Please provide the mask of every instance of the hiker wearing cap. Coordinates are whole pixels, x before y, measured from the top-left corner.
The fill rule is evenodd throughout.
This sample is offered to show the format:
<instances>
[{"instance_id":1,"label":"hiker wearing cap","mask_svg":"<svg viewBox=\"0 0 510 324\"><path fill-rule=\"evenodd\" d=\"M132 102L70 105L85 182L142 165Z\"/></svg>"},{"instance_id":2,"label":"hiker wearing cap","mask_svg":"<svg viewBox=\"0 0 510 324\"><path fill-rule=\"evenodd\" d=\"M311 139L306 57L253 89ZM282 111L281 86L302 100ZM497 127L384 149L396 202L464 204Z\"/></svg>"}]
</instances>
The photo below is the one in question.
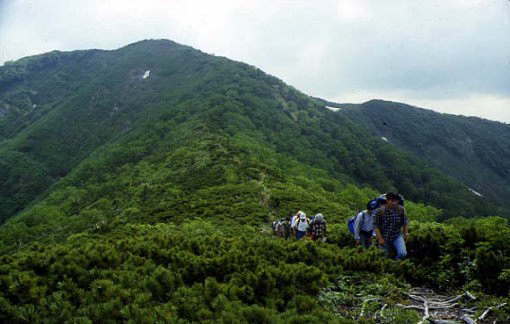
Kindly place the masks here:
<instances>
[{"instance_id":1,"label":"hiker wearing cap","mask_svg":"<svg viewBox=\"0 0 510 324\"><path fill-rule=\"evenodd\" d=\"M377 208L381 202L374 199L367 204L367 209L360 212L356 217L354 224L354 236L356 243L356 245L360 245L368 249L372 244L372 240L374 228L374 221L373 223L374 216L374 212Z\"/></svg>"},{"instance_id":2,"label":"hiker wearing cap","mask_svg":"<svg viewBox=\"0 0 510 324\"><path fill-rule=\"evenodd\" d=\"M310 226L311 230L311 237L313 241L319 240L323 242L327 241L326 240L327 226L326 221L323 215L324 214L318 213L320 214L315 215L313 221Z\"/></svg>"},{"instance_id":3,"label":"hiker wearing cap","mask_svg":"<svg viewBox=\"0 0 510 324\"><path fill-rule=\"evenodd\" d=\"M304 237L307 233L309 226L309 220L304 212L300 212L298 215L298 218L295 224L296 238L297 239L299 240Z\"/></svg>"},{"instance_id":4,"label":"hiker wearing cap","mask_svg":"<svg viewBox=\"0 0 510 324\"><path fill-rule=\"evenodd\" d=\"M386 205L376 210L375 214L374 223L375 231L379 245L389 253L392 248L396 251L396 258L401 259L405 258L407 254L405 241L407 240L408 232L408 220L405 209L400 203L401 198L398 194L392 193L388 193L386 196Z\"/></svg>"}]
</instances>

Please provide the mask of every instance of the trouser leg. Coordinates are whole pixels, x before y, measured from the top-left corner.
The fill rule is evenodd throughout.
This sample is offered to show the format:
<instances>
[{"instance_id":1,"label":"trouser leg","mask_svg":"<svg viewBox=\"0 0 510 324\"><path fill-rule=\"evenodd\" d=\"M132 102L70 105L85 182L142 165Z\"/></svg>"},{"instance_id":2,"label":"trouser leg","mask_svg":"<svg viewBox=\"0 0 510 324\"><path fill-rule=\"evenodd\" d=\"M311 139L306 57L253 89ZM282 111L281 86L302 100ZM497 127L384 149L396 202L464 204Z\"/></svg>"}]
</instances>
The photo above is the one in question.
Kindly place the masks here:
<instances>
[{"instance_id":1,"label":"trouser leg","mask_svg":"<svg viewBox=\"0 0 510 324\"><path fill-rule=\"evenodd\" d=\"M372 235L365 232L360 232L360 242L363 247L368 248L371 246L372 242Z\"/></svg>"},{"instance_id":2,"label":"trouser leg","mask_svg":"<svg viewBox=\"0 0 510 324\"><path fill-rule=\"evenodd\" d=\"M402 235L399 235L392 243L392 244L396 251L396 258L399 259L404 259L407 255L407 253L405 241Z\"/></svg>"}]
</instances>

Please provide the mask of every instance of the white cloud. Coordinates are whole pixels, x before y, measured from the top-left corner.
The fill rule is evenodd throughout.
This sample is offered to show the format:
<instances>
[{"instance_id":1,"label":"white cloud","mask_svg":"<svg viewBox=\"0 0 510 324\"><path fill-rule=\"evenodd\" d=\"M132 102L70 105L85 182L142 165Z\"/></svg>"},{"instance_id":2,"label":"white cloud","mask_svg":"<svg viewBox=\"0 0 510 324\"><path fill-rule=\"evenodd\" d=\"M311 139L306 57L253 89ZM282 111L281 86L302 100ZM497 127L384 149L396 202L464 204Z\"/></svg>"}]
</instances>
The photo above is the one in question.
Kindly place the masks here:
<instances>
[{"instance_id":1,"label":"white cloud","mask_svg":"<svg viewBox=\"0 0 510 324\"><path fill-rule=\"evenodd\" d=\"M346 21L350 21L369 20L372 18L372 14L370 8L369 2L365 0L338 0L337 13L339 18Z\"/></svg>"},{"instance_id":2,"label":"white cloud","mask_svg":"<svg viewBox=\"0 0 510 324\"><path fill-rule=\"evenodd\" d=\"M398 0L387 1L375 0L263 0L251 1L229 0L206 1L192 0L95 0L79 1L57 0L10 0L0 2L0 65L3 61L56 49L61 50L96 48L113 49L142 39L153 38L167 38L208 52L253 64L311 95L329 98L353 97L395 99L417 105L423 103L443 111L452 111L454 107L464 107L462 112L507 121L507 100L510 96L510 2L506 0L434 0L420 1ZM482 111L471 107L484 107Z\"/></svg>"}]
</instances>

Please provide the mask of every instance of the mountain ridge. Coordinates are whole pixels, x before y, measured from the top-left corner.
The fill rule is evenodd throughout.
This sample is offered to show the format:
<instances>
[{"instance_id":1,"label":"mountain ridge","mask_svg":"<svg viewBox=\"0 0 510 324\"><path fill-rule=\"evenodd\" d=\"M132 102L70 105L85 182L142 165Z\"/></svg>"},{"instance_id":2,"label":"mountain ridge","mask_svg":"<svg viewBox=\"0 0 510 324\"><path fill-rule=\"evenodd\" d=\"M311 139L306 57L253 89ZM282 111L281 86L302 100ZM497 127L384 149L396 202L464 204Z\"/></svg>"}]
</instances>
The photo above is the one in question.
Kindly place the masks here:
<instances>
[{"instance_id":1,"label":"mountain ridge","mask_svg":"<svg viewBox=\"0 0 510 324\"><path fill-rule=\"evenodd\" d=\"M156 121L168 109L180 101L192 101L193 95L210 96L209 108L226 103L240 107L259 106L258 110L224 106L206 113L195 106L182 113L184 120L196 114L215 121L217 129L228 130L233 128L214 115L225 116L223 110L231 110L227 119L234 124L245 125L244 130L260 138L302 161L328 170L335 176L384 189L395 189L395 181L399 181L403 191L407 191L410 198L423 202L436 202L443 208L451 200L422 187L431 183L430 176L418 175L427 171L425 166L418 168L410 166L419 163L416 157L402 156L398 161L411 172L406 178L393 171L393 178L389 178L382 169L393 168L390 155L400 152L379 148L374 139L363 138L359 126L345 118L336 115L334 124L329 121L322 106L312 99L252 66L219 57L211 56L174 42L157 40L138 42L114 51L67 53L68 57L78 56L82 60L76 65L61 61L52 53L38 57L52 66L62 64L50 77L46 77L45 64L36 78L29 78L16 88L3 92L3 101L23 107L35 88L59 94L53 101L41 105L49 110L31 123L29 112L14 120L23 128L6 140L0 148L4 152L3 163L5 171L3 177L3 219L7 218L47 189L48 185L63 177L93 151L115 138L147 122ZM445 176L433 171L433 177L438 179L464 201L458 201L458 208L468 213L492 213L476 206L481 203L469 202L472 207L465 205L474 198L460 193L463 189ZM16 180L27 175L11 162L15 159L25 162L25 167L40 175L25 187L17 190ZM305 145L316 157L300 152L298 145ZM297 135L302 137L295 146L288 145ZM260 97L270 98L262 108ZM28 58L31 65L40 66L33 58ZM87 75L85 83L80 83L82 73ZM0 69L0 77L11 70ZM146 71L151 71L149 79L143 79ZM5 117L0 122L8 123L13 120ZM242 129L232 129L229 136ZM25 60L9 66L23 65ZM414 183L408 182L411 173ZM362 153L369 157L365 162ZM249 87L250 94L242 87ZM271 116L271 109L278 113ZM451 209L449 218L455 214Z\"/></svg>"}]
</instances>

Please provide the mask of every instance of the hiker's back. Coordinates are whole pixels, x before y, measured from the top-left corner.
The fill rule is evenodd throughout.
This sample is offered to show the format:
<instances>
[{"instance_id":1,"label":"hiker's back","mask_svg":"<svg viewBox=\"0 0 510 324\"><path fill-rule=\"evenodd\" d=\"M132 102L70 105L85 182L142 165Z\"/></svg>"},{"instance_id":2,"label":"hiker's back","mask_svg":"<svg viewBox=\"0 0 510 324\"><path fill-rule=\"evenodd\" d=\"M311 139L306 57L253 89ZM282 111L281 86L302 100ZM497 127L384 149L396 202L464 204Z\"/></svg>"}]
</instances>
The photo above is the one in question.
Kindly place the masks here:
<instances>
[{"instance_id":1,"label":"hiker's back","mask_svg":"<svg viewBox=\"0 0 510 324\"><path fill-rule=\"evenodd\" d=\"M327 223L322 214L318 214L315 218L314 222L311 226L312 239L314 240L318 240L318 239L322 240L324 239L325 240L327 228Z\"/></svg>"}]
</instances>

